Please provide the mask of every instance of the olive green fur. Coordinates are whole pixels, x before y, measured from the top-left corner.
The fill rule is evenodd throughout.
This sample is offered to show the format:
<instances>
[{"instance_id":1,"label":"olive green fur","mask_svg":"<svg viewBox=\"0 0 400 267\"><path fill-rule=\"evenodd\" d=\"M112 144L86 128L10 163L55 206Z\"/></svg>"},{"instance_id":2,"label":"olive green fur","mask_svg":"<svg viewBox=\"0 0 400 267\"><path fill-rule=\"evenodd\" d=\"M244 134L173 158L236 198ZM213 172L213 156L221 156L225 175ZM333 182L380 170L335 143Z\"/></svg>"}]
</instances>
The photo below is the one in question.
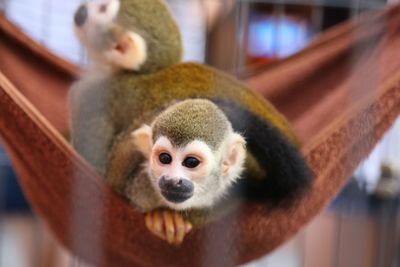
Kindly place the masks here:
<instances>
[{"instance_id":1,"label":"olive green fur","mask_svg":"<svg viewBox=\"0 0 400 267\"><path fill-rule=\"evenodd\" d=\"M178 26L169 9L163 1L157 0L120 0L121 4L119 13L116 22L120 25L128 30L132 30L140 35L145 39L147 47L147 58L145 62L136 73L151 73L177 63L181 61L183 52L181 36Z\"/></svg>"},{"instance_id":2,"label":"olive green fur","mask_svg":"<svg viewBox=\"0 0 400 267\"><path fill-rule=\"evenodd\" d=\"M166 110L156 117L155 121L152 126L153 132L153 142L161 136L166 136L176 147L185 147L190 141L197 140L202 141L209 145L215 151L216 151L231 129L231 125L224 114L216 105L209 101L198 99L196 100L186 100L174 105Z\"/></svg>"},{"instance_id":3,"label":"olive green fur","mask_svg":"<svg viewBox=\"0 0 400 267\"><path fill-rule=\"evenodd\" d=\"M129 128L134 129L138 128L144 123L150 124L160 112L175 102L191 98L203 98L208 99L219 98L231 101L244 106L279 129L292 143L298 144L297 137L283 116L267 101L261 96L248 88L233 77L215 69L201 64L193 63L181 63L151 74L133 75L129 72L122 72L115 75L110 79L110 95L109 108L110 119L113 123L117 134Z\"/></svg>"}]
</instances>

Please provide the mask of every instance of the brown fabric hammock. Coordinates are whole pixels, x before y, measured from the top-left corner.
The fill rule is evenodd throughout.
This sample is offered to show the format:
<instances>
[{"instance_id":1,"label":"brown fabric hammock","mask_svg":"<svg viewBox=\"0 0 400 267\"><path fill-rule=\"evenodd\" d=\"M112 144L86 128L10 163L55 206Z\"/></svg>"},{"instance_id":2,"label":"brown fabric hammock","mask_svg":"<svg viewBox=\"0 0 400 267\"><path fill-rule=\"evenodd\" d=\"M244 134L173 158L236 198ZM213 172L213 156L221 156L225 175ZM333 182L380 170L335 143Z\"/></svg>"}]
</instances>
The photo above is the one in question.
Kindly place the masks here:
<instances>
[{"instance_id":1,"label":"brown fabric hammock","mask_svg":"<svg viewBox=\"0 0 400 267\"><path fill-rule=\"evenodd\" d=\"M260 257L274 249L292 236L322 210L338 192L358 164L371 150L400 112L400 7L396 6L384 11L363 16L356 21L347 22L323 34L307 49L295 56L269 67L260 74L248 79L248 84L268 97L293 124L304 142L302 150L317 178L311 191L290 208L279 208L271 209L260 203L243 203L239 210L188 235L181 247L171 246L155 237L145 228L143 216L109 188L104 183L60 135L68 130L68 122L66 99L68 88L79 72L74 67L57 58L35 43L4 18L0 16L0 133L18 174L25 193L33 207L47 223L59 240L76 255L97 266L229 266L244 263Z\"/></svg>"}]
</instances>

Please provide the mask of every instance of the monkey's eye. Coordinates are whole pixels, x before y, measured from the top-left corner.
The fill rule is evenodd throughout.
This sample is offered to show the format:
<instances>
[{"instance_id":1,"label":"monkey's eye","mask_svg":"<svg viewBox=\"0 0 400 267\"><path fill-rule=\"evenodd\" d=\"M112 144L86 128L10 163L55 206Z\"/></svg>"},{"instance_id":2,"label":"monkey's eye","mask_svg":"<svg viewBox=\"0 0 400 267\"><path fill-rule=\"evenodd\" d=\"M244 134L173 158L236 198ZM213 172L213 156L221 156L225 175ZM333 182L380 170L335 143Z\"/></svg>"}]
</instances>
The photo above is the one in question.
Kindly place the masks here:
<instances>
[{"instance_id":1,"label":"monkey's eye","mask_svg":"<svg viewBox=\"0 0 400 267\"><path fill-rule=\"evenodd\" d=\"M194 157L187 157L187 159L186 157L182 163L182 165L188 168L193 168L197 167L200 163L200 160Z\"/></svg>"},{"instance_id":2,"label":"monkey's eye","mask_svg":"<svg viewBox=\"0 0 400 267\"><path fill-rule=\"evenodd\" d=\"M166 153L161 153L159 156L159 161L163 164L170 164L172 162L172 158L170 154Z\"/></svg>"},{"instance_id":3,"label":"monkey's eye","mask_svg":"<svg viewBox=\"0 0 400 267\"><path fill-rule=\"evenodd\" d=\"M101 13L105 13L107 10L107 4L102 4L101 6L100 4L99 11Z\"/></svg>"}]
</instances>

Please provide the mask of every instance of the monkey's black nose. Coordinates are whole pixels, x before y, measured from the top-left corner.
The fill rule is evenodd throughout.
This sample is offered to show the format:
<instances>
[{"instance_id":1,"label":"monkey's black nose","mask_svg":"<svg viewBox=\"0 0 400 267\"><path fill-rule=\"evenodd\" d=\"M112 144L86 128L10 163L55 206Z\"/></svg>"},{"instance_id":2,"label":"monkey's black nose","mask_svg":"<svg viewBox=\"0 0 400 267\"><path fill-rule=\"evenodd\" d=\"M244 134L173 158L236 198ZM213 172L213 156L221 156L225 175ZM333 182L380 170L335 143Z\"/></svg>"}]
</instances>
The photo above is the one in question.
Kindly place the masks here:
<instances>
[{"instance_id":1,"label":"monkey's black nose","mask_svg":"<svg viewBox=\"0 0 400 267\"><path fill-rule=\"evenodd\" d=\"M183 202L193 196L194 190L194 185L190 180L184 179L180 179L168 178L164 176L163 175L159 181L159 186L161 190L162 195L169 201L175 203L179 203Z\"/></svg>"},{"instance_id":2,"label":"monkey's black nose","mask_svg":"<svg viewBox=\"0 0 400 267\"><path fill-rule=\"evenodd\" d=\"M86 6L87 5L81 5L76 12L74 16L74 21L77 26L80 27L86 22L88 15L88 10Z\"/></svg>"}]
</instances>

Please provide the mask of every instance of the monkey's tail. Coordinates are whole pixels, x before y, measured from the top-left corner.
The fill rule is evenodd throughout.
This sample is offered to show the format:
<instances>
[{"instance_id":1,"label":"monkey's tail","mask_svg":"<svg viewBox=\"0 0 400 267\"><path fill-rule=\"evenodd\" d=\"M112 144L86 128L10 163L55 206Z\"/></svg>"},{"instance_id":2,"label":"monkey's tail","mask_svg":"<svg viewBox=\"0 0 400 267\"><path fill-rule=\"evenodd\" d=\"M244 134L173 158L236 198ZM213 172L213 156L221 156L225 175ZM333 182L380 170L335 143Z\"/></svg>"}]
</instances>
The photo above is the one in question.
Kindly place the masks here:
<instances>
[{"instance_id":1,"label":"monkey's tail","mask_svg":"<svg viewBox=\"0 0 400 267\"><path fill-rule=\"evenodd\" d=\"M266 172L266 177L246 177L246 171L244 179L240 179L239 185L240 194L245 195L246 199L269 200L274 202L285 203L290 202L309 189L313 180L313 175L311 170L297 148L275 127L269 122L234 102L218 99L211 99L226 115L232 124L235 131L243 134L247 143L247 150L257 159L258 163Z\"/></svg>"}]
</instances>

